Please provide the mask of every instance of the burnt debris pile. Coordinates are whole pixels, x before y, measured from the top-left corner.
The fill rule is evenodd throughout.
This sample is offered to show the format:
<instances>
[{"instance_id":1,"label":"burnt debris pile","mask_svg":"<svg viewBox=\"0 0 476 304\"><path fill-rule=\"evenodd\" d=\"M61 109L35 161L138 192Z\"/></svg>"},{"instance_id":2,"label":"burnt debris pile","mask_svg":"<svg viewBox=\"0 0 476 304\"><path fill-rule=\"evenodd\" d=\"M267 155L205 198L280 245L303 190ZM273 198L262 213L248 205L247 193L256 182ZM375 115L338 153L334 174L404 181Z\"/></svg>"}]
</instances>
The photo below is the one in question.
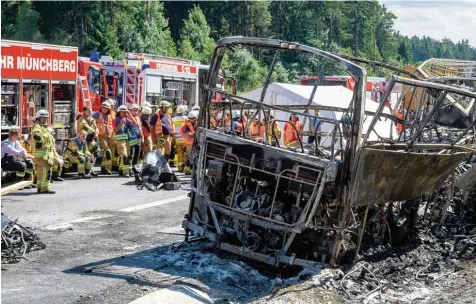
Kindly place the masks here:
<instances>
[{"instance_id":1,"label":"burnt debris pile","mask_svg":"<svg viewBox=\"0 0 476 304\"><path fill-rule=\"evenodd\" d=\"M41 242L39 237L28 228L17 223L18 220L12 221L2 213L1 218L1 259L2 263L17 263L22 259L26 259L26 254L31 251L47 248L45 244Z\"/></svg>"}]
</instances>

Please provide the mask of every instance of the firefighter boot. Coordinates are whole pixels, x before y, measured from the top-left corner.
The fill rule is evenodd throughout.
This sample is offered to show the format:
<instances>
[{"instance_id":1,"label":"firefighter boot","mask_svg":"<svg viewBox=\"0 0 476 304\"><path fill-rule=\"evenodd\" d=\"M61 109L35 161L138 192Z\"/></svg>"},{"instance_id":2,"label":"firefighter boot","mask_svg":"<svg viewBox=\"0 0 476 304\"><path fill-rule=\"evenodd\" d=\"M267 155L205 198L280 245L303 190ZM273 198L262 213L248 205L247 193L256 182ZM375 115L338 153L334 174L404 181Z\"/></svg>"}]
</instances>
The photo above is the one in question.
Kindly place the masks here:
<instances>
[{"instance_id":1,"label":"firefighter boot","mask_svg":"<svg viewBox=\"0 0 476 304\"><path fill-rule=\"evenodd\" d=\"M60 177L59 172L53 172L52 177L52 181L60 182L64 181L64 179Z\"/></svg>"}]
</instances>

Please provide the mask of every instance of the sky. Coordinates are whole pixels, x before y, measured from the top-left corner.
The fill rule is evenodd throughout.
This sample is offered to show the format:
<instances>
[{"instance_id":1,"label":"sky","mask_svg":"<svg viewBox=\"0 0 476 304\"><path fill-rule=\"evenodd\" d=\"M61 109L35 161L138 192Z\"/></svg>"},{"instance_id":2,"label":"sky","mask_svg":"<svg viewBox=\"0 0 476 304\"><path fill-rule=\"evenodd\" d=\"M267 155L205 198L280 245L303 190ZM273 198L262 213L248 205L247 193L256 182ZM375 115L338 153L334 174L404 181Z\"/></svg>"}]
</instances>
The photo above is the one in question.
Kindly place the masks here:
<instances>
[{"instance_id":1,"label":"sky","mask_svg":"<svg viewBox=\"0 0 476 304\"><path fill-rule=\"evenodd\" d=\"M410 37L415 35L421 37L424 35L435 39L440 40L446 37L456 42L463 39L468 39L470 45L476 47L476 0L461 0L445 1L441 0L423 1L399 0L401 1L383 0L379 0L379 2L385 4L398 18L395 22L394 28L402 34Z\"/></svg>"}]
</instances>

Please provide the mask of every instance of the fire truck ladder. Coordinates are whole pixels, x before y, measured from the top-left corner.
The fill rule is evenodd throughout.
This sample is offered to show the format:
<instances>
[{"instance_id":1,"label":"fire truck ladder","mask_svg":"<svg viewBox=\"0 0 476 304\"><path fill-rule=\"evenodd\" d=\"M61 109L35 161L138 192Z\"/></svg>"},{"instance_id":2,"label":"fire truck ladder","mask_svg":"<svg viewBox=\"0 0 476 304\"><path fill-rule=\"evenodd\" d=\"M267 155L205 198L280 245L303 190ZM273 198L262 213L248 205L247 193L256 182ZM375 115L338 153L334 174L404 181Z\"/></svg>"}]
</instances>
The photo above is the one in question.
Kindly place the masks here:
<instances>
[{"instance_id":1,"label":"fire truck ladder","mask_svg":"<svg viewBox=\"0 0 476 304\"><path fill-rule=\"evenodd\" d=\"M124 82L125 92L125 100L124 104L127 106L132 104L136 102L136 92L137 77L138 73L136 73L141 71L135 67L129 66L127 66L125 70L126 71L124 76L125 78L123 84Z\"/></svg>"},{"instance_id":2,"label":"fire truck ladder","mask_svg":"<svg viewBox=\"0 0 476 304\"><path fill-rule=\"evenodd\" d=\"M92 107L90 93L87 78L86 76L78 76L77 83L78 83L81 94L81 98L83 102L83 106L86 106L90 108L91 109ZM82 109L78 109L78 112L82 112Z\"/></svg>"}]
</instances>

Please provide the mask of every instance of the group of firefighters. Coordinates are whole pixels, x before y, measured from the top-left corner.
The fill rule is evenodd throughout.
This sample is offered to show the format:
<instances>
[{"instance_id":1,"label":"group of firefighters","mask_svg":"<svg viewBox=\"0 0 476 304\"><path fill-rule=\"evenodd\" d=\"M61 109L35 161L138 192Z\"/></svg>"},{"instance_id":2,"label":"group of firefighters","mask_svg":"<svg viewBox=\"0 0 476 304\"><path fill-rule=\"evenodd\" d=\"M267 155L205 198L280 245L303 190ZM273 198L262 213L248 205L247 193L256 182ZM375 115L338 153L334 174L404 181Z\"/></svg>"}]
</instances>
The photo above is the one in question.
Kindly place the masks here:
<instances>
[{"instance_id":1,"label":"group of firefighters","mask_svg":"<svg viewBox=\"0 0 476 304\"><path fill-rule=\"evenodd\" d=\"M187 106L177 106L173 119L170 113L171 105L167 100L160 101L157 112L153 113L151 104L147 103L141 107L135 103L128 109L124 104L115 109L115 100L109 100L102 103L100 111L92 114L91 109L87 107L83 108L82 116L76 122L77 136L68 141L66 150L61 158L55 148L54 130L48 125L49 115L47 110L41 109L36 114L34 123L27 138L20 140L20 133L18 129L10 129L9 138L2 142L2 169L15 173L17 181L27 180L33 178L34 184L28 187L37 188L38 193L55 193L51 188L51 181L63 181L64 175L74 164L77 168L78 178L88 179L99 174L92 169L100 148L103 152L101 164L101 174L111 175L114 167L118 168L120 176L129 177L134 174L134 168L149 152L160 149L171 165L176 165L179 171L190 175L190 168L189 159L197 125L199 107L195 106L189 112Z\"/></svg>"},{"instance_id":2,"label":"group of firefighters","mask_svg":"<svg viewBox=\"0 0 476 304\"><path fill-rule=\"evenodd\" d=\"M51 181L61 181L72 165L76 166L79 179L88 179L99 174L92 169L100 148L102 151L101 174L111 175L114 167L118 169L120 176L129 177L138 173L134 168L149 152L160 149L170 165L179 167L177 171L191 174L190 156L196 129L199 110L198 106L193 107L190 112L184 104L172 109L172 104L163 99L159 104L157 111L153 113L151 104L146 102L142 107L134 103L129 109L124 104L115 109L115 100L109 100L102 103L99 112L91 113L91 109L87 107L83 108L82 116L76 122L77 136L69 140L63 156L59 155L55 148L54 130L48 126L49 112L43 109L37 111L31 133L26 139L19 141L19 130L14 129L10 130L9 139L2 142L2 169L15 172L18 180L33 178L33 187L37 188L38 193L55 193L51 189ZM210 123L212 129L229 128L255 141L263 142L266 135L266 123L258 117L257 113L250 112L240 117L232 117L232 113L214 112L211 116ZM291 115L285 124L282 135L279 123L275 120L273 112L269 110L268 133L268 142L274 146L282 140L288 148L296 144L303 136L303 126L296 115ZM319 129L318 118L311 127ZM308 139L313 141L313 136Z\"/></svg>"}]
</instances>

